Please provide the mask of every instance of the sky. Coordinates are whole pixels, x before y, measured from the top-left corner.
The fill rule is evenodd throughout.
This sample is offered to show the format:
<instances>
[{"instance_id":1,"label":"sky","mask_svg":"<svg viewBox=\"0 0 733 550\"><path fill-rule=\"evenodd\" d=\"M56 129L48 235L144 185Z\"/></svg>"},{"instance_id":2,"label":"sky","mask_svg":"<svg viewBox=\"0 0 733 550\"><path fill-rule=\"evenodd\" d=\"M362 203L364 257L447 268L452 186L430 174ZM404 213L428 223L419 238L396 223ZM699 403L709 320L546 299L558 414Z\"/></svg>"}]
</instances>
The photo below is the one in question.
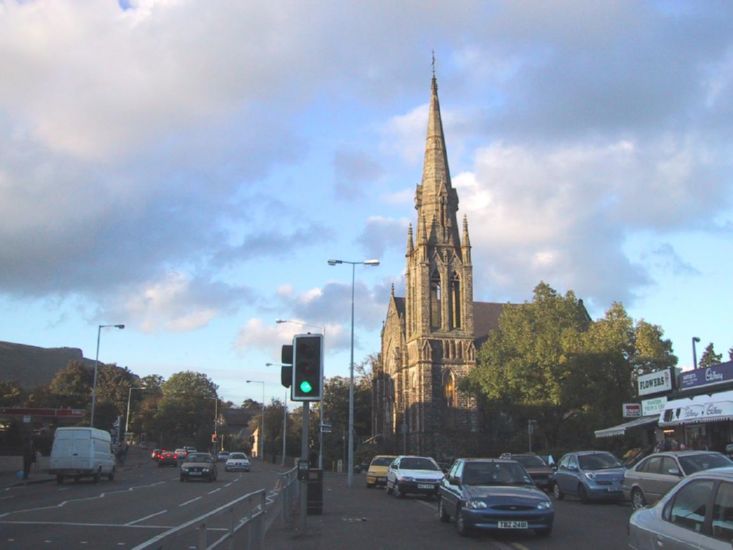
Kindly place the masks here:
<instances>
[{"instance_id":1,"label":"sky","mask_svg":"<svg viewBox=\"0 0 733 550\"><path fill-rule=\"evenodd\" d=\"M632 317L660 325L684 368L692 367L692 336L699 336L698 357L710 342L727 359L731 335L733 243L733 4L727 1L509 1L395 2L192 0L0 0L0 340L45 347L76 347L94 359L99 325L125 323L125 330L101 329L99 360L124 366L141 376L192 370L206 373L232 402L285 397L279 378L280 347L296 333L326 331L325 376L349 375L351 265L328 266L327 259L380 260L380 266L355 266L355 363L378 351L391 286L403 296L407 225L415 220L414 193L422 173L433 51L452 180L460 199L458 216L467 216L473 252L475 301L528 302L540 280L582 298L593 318L601 318L613 302L621 302Z\"/></svg>"}]
</instances>

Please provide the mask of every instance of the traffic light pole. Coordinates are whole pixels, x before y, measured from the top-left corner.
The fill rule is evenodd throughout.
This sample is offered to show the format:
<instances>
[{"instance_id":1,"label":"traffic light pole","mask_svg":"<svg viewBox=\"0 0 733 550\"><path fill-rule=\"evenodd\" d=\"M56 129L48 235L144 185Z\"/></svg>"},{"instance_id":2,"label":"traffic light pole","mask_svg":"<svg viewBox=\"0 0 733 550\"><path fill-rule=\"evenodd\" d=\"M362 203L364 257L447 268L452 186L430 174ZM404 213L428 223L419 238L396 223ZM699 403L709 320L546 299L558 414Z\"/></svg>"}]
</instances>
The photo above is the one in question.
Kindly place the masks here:
<instances>
[{"instance_id":1,"label":"traffic light pole","mask_svg":"<svg viewBox=\"0 0 733 550\"><path fill-rule=\"evenodd\" d=\"M300 532L305 534L306 526L308 500L308 475L301 476L300 485L300 499L299 522ZM301 461L308 461L309 457L308 443L309 439L309 401L304 401L302 407L303 418L302 421L301 456Z\"/></svg>"}]
</instances>

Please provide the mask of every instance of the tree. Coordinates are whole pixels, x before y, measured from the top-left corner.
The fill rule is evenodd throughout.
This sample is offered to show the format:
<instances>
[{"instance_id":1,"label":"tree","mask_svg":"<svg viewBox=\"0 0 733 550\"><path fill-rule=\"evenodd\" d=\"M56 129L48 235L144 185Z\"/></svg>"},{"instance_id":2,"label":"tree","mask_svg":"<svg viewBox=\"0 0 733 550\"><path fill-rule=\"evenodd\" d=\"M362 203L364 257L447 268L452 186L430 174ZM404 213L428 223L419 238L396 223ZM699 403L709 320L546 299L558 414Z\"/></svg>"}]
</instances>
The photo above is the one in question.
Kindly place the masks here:
<instances>
[{"instance_id":1,"label":"tree","mask_svg":"<svg viewBox=\"0 0 733 550\"><path fill-rule=\"evenodd\" d=\"M86 408L90 406L91 398L91 391L93 380L93 371L89 368L79 361L70 361L67 366L56 373L48 386L49 397L53 402L46 404L49 406L59 406L75 408Z\"/></svg>"},{"instance_id":2,"label":"tree","mask_svg":"<svg viewBox=\"0 0 733 550\"><path fill-rule=\"evenodd\" d=\"M24 397L24 392L18 383L14 381L0 381L0 406L7 407L20 406Z\"/></svg>"},{"instance_id":3,"label":"tree","mask_svg":"<svg viewBox=\"0 0 733 550\"><path fill-rule=\"evenodd\" d=\"M703 352L698 364L698 368L706 368L713 365L720 364L722 358L722 354L716 353L715 354L714 345L711 341L708 345Z\"/></svg>"},{"instance_id":4,"label":"tree","mask_svg":"<svg viewBox=\"0 0 733 550\"><path fill-rule=\"evenodd\" d=\"M479 351L476 367L461 385L462 389L477 392L487 401L494 438L506 446L526 448L526 426L529 419L537 420L539 430L536 437L548 447L564 447L592 443L592 430L621 420L621 403L632 397L634 375L676 364L677 359L671 352L671 342L664 340L661 328L642 321L635 325L620 303L614 303L600 320L591 323L582 304L570 290L563 297L543 282L535 288L533 302L515 306L505 306L499 320L499 325Z\"/></svg>"}]
</instances>

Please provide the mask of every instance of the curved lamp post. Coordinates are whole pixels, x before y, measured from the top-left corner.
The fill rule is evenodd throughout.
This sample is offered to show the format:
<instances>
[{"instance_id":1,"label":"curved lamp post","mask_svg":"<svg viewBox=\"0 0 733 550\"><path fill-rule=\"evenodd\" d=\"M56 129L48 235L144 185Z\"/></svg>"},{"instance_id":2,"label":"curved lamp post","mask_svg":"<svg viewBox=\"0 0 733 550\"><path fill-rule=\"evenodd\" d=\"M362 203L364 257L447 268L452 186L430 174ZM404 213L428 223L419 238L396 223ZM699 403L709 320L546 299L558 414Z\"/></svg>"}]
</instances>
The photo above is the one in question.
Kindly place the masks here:
<instances>
[{"instance_id":1,"label":"curved lamp post","mask_svg":"<svg viewBox=\"0 0 733 550\"><path fill-rule=\"evenodd\" d=\"M348 440L347 466L348 470L347 477L347 484L350 489L353 483L353 440L354 418L354 298L355 276L355 269L356 265L378 266L381 261L374 259L359 261L353 261L334 259L329 259L328 264L332 266L340 264L348 264L352 266L351 318L350 366L349 401Z\"/></svg>"}]
</instances>

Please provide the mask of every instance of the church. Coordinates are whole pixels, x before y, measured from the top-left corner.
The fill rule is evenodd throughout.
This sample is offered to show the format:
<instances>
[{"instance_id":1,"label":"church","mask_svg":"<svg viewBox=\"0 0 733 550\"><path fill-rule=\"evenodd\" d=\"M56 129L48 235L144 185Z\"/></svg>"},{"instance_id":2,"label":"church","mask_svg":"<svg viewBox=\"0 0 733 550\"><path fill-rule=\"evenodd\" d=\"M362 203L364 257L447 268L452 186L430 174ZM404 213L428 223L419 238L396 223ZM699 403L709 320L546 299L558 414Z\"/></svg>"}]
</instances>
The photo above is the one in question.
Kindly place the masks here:
<instances>
[{"instance_id":1,"label":"church","mask_svg":"<svg viewBox=\"0 0 733 550\"><path fill-rule=\"evenodd\" d=\"M473 301L473 270L468 219L464 216L459 226L459 197L452 185L439 103L437 79L433 73L422 179L415 192L416 221L408 227L406 247L406 270L405 297L396 296L392 288L381 336L381 349L377 362L373 366L372 429L385 451L402 454L430 455L440 460L460 455L465 456L478 455L486 445L476 398L459 391L458 383L476 364L476 353L492 329L496 328L503 304Z\"/></svg>"}]
</instances>

